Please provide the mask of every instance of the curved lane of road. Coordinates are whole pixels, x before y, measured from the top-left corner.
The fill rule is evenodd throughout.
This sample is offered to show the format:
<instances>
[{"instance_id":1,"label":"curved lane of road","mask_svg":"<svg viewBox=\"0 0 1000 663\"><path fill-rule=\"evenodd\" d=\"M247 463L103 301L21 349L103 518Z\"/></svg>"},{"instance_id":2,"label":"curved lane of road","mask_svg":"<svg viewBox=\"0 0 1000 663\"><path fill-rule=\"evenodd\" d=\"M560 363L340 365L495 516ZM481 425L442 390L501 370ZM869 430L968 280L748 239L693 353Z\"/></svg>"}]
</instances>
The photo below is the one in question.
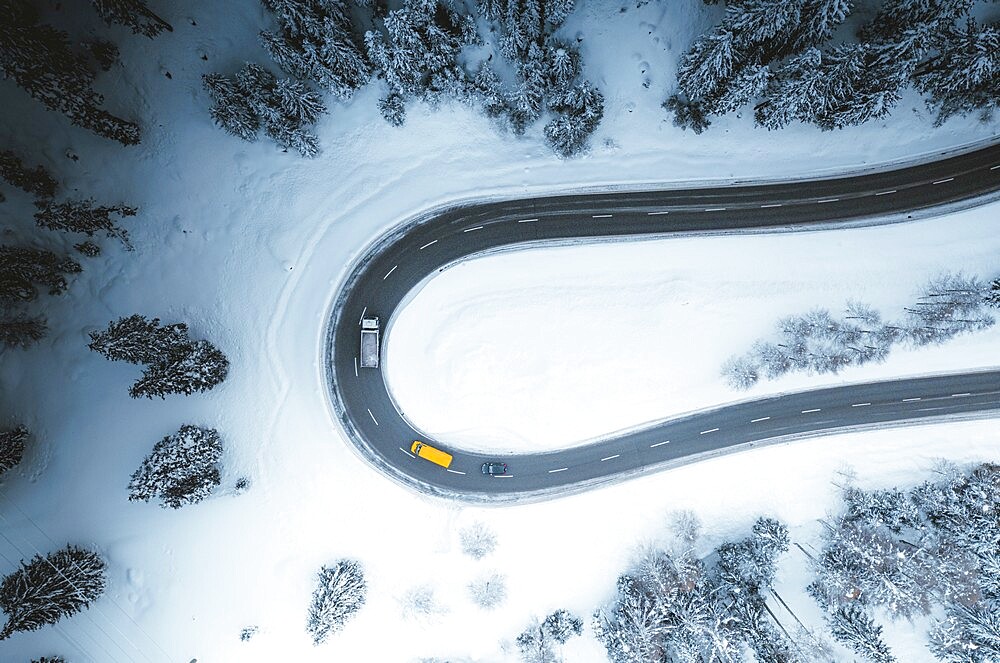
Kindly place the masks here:
<instances>
[{"instance_id":1,"label":"curved lane of road","mask_svg":"<svg viewBox=\"0 0 1000 663\"><path fill-rule=\"evenodd\" d=\"M503 456L511 472L506 478L485 478L478 469L484 461L497 459L443 445L414 428L396 408L380 370L358 368L359 325L363 315L378 315L385 324L421 283L456 261L492 251L520 248L530 243L598 240L697 232L702 233L821 228L882 218L900 218L952 204L968 205L1000 194L1000 142L985 148L933 162L868 174L818 180L651 191L617 191L483 202L446 208L379 238L363 258L353 265L333 301L325 335L324 362L328 393L335 416L363 457L386 475L407 486L431 494L471 502L506 502L551 497L770 441L858 426L874 426L946 416L965 416L1000 411L1000 370L872 383L794 393L730 405L656 423L589 444L557 452ZM420 439L455 455L449 470L410 455L409 444Z\"/></svg>"}]
</instances>

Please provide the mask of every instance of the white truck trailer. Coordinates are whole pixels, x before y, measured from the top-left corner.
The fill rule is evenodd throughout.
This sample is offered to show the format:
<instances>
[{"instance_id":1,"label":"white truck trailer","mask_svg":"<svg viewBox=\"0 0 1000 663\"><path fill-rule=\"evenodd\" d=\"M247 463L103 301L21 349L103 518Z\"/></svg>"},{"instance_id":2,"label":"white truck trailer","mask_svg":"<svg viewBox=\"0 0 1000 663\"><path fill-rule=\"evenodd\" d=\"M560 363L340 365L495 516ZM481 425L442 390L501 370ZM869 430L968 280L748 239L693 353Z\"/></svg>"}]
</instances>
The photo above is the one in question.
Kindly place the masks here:
<instances>
[{"instance_id":1,"label":"white truck trailer","mask_svg":"<svg viewBox=\"0 0 1000 663\"><path fill-rule=\"evenodd\" d=\"M379 364L379 345L380 325L378 317L363 318L361 326L360 358L360 366L366 368L378 368Z\"/></svg>"}]
</instances>

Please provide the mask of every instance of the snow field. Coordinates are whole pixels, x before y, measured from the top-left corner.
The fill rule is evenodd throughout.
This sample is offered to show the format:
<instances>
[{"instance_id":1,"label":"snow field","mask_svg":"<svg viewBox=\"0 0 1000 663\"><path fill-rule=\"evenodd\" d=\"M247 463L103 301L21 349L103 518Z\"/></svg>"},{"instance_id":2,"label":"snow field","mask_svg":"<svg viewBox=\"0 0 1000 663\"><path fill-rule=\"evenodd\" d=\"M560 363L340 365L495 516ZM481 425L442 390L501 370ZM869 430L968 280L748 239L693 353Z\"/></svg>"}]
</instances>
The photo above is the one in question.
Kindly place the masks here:
<instances>
[{"instance_id":1,"label":"snow field","mask_svg":"<svg viewBox=\"0 0 1000 663\"><path fill-rule=\"evenodd\" d=\"M927 280L943 271L961 271L990 280L1000 274L1000 241L993 228L1000 205L994 204L941 218L889 226L788 233L695 237L543 248L471 259L438 274L396 315L385 341L385 371L390 390L409 419L432 438L461 448L501 452L548 451L655 420L740 399L820 386L993 366L1000 332L995 328L926 349L896 348L885 363L849 368L836 375L791 374L777 381L763 380L745 393L730 389L719 371L726 358L747 351L755 340L772 336L778 319L822 306L839 315L849 298L871 303L888 319L901 318Z\"/></svg>"}]
</instances>

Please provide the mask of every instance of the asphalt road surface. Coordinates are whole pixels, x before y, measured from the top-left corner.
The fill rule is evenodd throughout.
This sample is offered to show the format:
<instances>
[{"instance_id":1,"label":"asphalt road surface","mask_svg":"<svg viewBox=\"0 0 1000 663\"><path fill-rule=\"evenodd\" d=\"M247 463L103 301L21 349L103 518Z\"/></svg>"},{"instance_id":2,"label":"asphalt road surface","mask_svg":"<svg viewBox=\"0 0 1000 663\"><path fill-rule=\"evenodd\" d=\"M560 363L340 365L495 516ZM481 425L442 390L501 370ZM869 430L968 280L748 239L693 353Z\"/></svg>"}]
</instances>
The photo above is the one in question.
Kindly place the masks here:
<instances>
[{"instance_id":1,"label":"asphalt road surface","mask_svg":"<svg viewBox=\"0 0 1000 663\"><path fill-rule=\"evenodd\" d=\"M651 191L616 191L482 202L444 209L379 238L351 269L335 298L327 326L324 361L330 401L336 417L363 457L388 476L421 492L472 502L506 502L551 497L776 440L860 426L888 425L946 416L1000 415L1000 370L863 384L794 393L731 405L657 423L586 445L551 453L485 456L442 444L411 426L397 409L388 392L381 370L358 367L361 317L379 316L384 333L390 319L415 287L450 264L485 252L523 247L527 243L579 241L698 232L702 233L821 228L834 224L876 222L881 219L903 220L951 205L968 205L1000 194L1000 142L989 147L927 163L881 172L828 179ZM421 440L454 455L448 470L409 453L413 440ZM487 459L508 462L508 477L484 477L479 468Z\"/></svg>"}]
</instances>

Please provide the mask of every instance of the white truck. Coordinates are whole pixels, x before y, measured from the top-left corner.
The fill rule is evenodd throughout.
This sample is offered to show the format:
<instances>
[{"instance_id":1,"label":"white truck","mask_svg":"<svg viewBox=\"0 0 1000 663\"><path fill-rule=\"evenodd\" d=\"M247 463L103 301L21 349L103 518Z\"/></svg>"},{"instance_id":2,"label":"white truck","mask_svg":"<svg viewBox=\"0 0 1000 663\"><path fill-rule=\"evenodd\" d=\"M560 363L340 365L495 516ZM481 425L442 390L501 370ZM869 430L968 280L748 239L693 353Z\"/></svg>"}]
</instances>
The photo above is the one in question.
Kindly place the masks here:
<instances>
[{"instance_id":1,"label":"white truck","mask_svg":"<svg viewBox=\"0 0 1000 663\"><path fill-rule=\"evenodd\" d=\"M363 318L361 326L360 358L360 366L366 368L378 368L379 364L379 343L380 325L378 316L370 318Z\"/></svg>"}]
</instances>

